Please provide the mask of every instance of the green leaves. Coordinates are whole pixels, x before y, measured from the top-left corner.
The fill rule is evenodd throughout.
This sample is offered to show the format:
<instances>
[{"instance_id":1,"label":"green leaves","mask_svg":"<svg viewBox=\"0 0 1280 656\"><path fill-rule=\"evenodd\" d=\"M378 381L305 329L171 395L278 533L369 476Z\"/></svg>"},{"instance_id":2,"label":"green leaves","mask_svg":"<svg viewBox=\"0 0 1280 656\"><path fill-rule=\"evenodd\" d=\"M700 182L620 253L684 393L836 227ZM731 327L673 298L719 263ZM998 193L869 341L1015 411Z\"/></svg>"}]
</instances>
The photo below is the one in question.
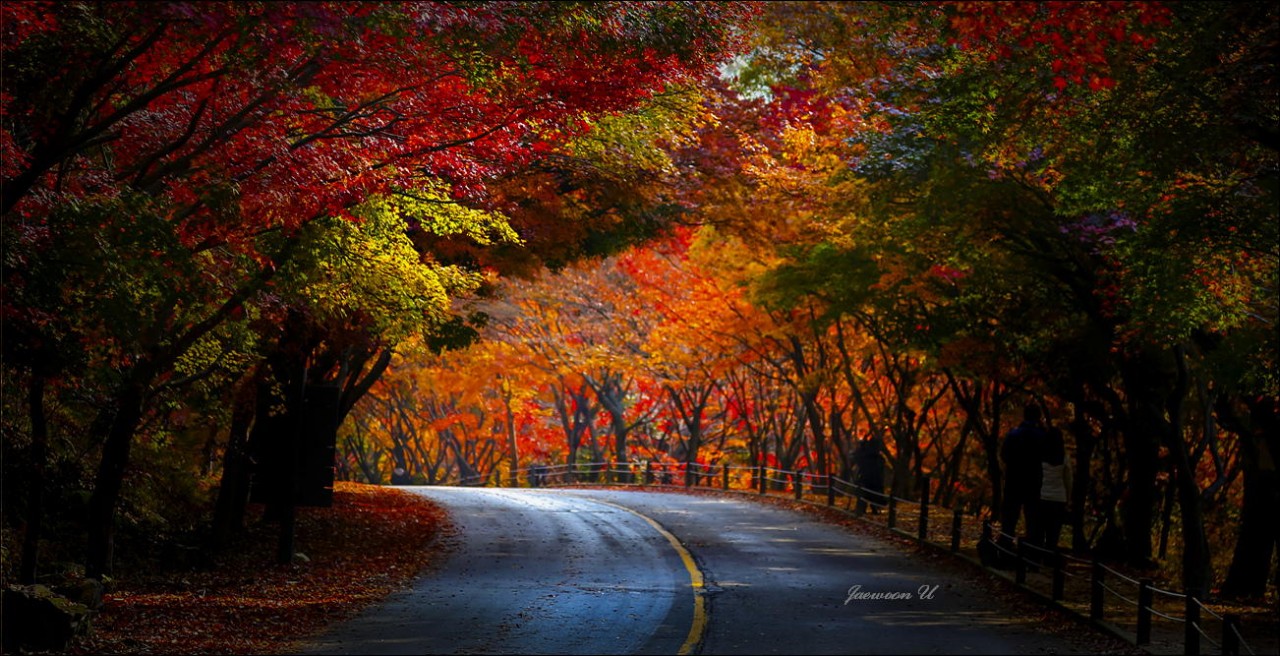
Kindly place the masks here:
<instances>
[{"instance_id":1,"label":"green leaves","mask_svg":"<svg viewBox=\"0 0 1280 656\"><path fill-rule=\"evenodd\" d=\"M860 310L876 296L874 285L879 281L881 271L874 255L865 248L839 248L829 243L819 243L810 247L795 247L789 260L762 276L753 289L753 300L771 310L789 310L801 305L807 297L818 297L828 306L828 314L834 316Z\"/></svg>"},{"instance_id":2,"label":"green leaves","mask_svg":"<svg viewBox=\"0 0 1280 656\"><path fill-rule=\"evenodd\" d=\"M480 243L491 243L495 239L511 241L518 239L502 217L489 212L467 208L449 200L439 183L414 192L375 197L352 210L356 222L333 219L309 223L301 232L301 254L293 259L283 273L280 291L291 294L313 310L320 322L330 321L353 328L358 326L392 344L446 321L453 298L474 291L484 279L480 274L456 267L436 264L419 253L406 231L406 225L416 225L440 235L464 235Z\"/></svg>"},{"instance_id":3,"label":"green leaves","mask_svg":"<svg viewBox=\"0 0 1280 656\"><path fill-rule=\"evenodd\" d=\"M401 190L385 196L371 199L364 204L364 212L372 212L387 216L396 216L405 224L416 227L439 236L464 236L479 245L492 245L498 243L521 244L521 239L511 227L506 217L495 212L467 207L451 197L448 186L440 181L428 181L411 190ZM359 211L356 216L364 216Z\"/></svg>"}]
</instances>

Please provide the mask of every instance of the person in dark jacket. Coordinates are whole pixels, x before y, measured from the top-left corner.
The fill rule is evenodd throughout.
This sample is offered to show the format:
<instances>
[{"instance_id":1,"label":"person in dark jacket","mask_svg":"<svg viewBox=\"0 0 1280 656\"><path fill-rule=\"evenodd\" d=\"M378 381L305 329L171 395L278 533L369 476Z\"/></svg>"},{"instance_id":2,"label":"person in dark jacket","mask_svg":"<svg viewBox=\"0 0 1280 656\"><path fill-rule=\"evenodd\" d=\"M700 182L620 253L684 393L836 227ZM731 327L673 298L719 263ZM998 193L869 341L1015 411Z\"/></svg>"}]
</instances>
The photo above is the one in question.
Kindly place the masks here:
<instances>
[{"instance_id":1,"label":"person in dark jacket","mask_svg":"<svg viewBox=\"0 0 1280 656\"><path fill-rule=\"evenodd\" d=\"M859 510L863 509L863 501L873 504L870 511L874 514L878 512L877 505L883 505L888 501L884 494L885 484L885 466L882 454L884 442L874 433L857 442L853 456L857 474L855 483L859 486Z\"/></svg>"},{"instance_id":2,"label":"person in dark jacket","mask_svg":"<svg viewBox=\"0 0 1280 656\"><path fill-rule=\"evenodd\" d=\"M1025 514L1029 528L1040 525L1034 516L1038 509L1041 487L1041 454L1045 437L1045 431L1042 425L1042 413L1038 405L1030 403L1024 407L1024 421L1007 434L1001 448L1001 458L1004 464L1004 491L1001 512L1001 532L1015 537L1020 518Z\"/></svg>"}]
</instances>

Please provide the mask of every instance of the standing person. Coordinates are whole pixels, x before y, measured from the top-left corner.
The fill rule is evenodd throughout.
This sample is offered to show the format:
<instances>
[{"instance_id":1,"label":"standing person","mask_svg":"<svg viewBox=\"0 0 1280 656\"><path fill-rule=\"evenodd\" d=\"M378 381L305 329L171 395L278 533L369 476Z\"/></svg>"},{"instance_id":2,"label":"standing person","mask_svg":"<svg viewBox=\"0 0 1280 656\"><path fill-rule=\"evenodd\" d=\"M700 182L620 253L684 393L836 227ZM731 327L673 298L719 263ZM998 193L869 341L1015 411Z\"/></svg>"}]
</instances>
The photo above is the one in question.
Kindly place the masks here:
<instances>
[{"instance_id":1,"label":"standing person","mask_svg":"<svg viewBox=\"0 0 1280 656\"><path fill-rule=\"evenodd\" d=\"M1061 530L1065 522L1067 503L1071 493L1071 477L1070 460L1066 457L1066 453L1062 431L1056 428L1050 428L1046 434L1041 460L1041 471L1040 506L1038 511L1040 530L1032 537L1044 548L1052 551L1057 549Z\"/></svg>"},{"instance_id":2,"label":"standing person","mask_svg":"<svg viewBox=\"0 0 1280 656\"><path fill-rule=\"evenodd\" d=\"M1032 527L1038 527L1036 512L1040 496L1042 470L1041 465L1041 450L1045 437L1045 432L1041 422L1042 413L1038 405L1030 402L1024 406L1024 420L1007 434L1001 449L1001 458L1005 465L1004 494L1001 512L1001 532L1015 537L1020 517L1025 514L1027 518L1028 536Z\"/></svg>"},{"instance_id":3,"label":"standing person","mask_svg":"<svg viewBox=\"0 0 1280 656\"><path fill-rule=\"evenodd\" d=\"M857 472L856 483L859 487L860 507L865 502L882 505L886 502L884 494L885 482L885 467L882 453L883 441L873 433L858 442L854 452L854 459ZM878 505L872 505L872 514L878 513Z\"/></svg>"}]
</instances>

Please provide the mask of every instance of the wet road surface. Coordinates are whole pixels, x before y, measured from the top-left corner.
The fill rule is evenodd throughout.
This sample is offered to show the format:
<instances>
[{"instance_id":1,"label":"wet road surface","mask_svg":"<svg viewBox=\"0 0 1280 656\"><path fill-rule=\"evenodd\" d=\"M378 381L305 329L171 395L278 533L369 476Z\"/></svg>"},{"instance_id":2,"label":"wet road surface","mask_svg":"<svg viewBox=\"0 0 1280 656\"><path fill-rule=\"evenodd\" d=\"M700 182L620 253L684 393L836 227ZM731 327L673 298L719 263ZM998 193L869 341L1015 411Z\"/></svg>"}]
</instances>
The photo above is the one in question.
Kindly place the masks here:
<instances>
[{"instance_id":1,"label":"wet road surface","mask_svg":"<svg viewBox=\"0 0 1280 656\"><path fill-rule=\"evenodd\" d=\"M682 653L727 654L917 653L1028 654L1087 652L1089 643L1040 631L1033 616L1003 605L972 579L909 556L887 541L818 522L790 510L741 499L629 490L534 490L406 487L447 507L458 530L449 557L407 589L314 640L305 653L362 654L565 654Z\"/></svg>"}]
</instances>

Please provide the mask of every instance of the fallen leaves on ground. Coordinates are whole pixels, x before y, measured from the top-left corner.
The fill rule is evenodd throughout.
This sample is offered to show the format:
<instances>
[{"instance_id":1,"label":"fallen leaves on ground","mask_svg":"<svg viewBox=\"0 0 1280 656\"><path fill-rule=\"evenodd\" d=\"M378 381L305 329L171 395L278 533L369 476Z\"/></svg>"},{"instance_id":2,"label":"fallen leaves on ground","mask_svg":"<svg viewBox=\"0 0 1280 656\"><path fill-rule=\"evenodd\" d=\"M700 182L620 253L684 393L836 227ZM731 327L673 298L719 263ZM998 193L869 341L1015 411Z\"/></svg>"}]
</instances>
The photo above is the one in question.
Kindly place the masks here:
<instances>
[{"instance_id":1,"label":"fallen leaves on ground","mask_svg":"<svg viewBox=\"0 0 1280 656\"><path fill-rule=\"evenodd\" d=\"M75 644L72 654L114 654L281 653L289 650L291 641L311 635L334 622L348 617L405 584L428 565L438 561L442 543L436 540L447 528L446 512L426 499L392 488L338 482L332 508L298 508L295 549L307 558L290 565L274 565L277 525L258 522L211 570L131 578L117 581L94 625L93 635Z\"/></svg>"}]
</instances>

